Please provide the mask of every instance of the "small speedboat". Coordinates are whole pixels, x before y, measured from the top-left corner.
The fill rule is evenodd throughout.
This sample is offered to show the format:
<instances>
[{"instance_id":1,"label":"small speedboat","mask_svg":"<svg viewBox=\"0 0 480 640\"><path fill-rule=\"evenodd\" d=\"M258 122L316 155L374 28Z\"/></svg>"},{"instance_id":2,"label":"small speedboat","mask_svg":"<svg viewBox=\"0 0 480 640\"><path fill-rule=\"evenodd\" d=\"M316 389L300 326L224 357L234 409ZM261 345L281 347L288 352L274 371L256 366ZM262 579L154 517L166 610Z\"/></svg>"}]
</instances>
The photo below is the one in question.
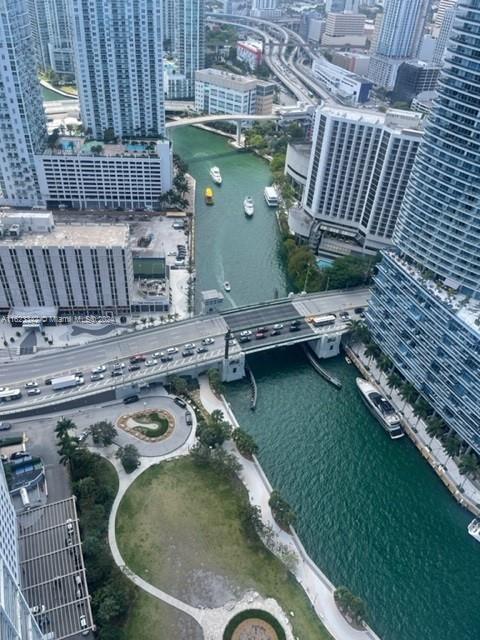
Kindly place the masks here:
<instances>
[{"instance_id":1,"label":"small speedboat","mask_svg":"<svg viewBox=\"0 0 480 640\"><path fill-rule=\"evenodd\" d=\"M476 518L477 519L472 520L468 526L468 533L473 537L479 542L480 542L480 519Z\"/></svg>"},{"instance_id":2,"label":"small speedboat","mask_svg":"<svg viewBox=\"0 0 480 640\"><path fill-rule=\"evenodd\" d=\"M350 365L352 364L352 360L347 356L345 358L345 362Z\"/></svg>"},{"instance_id":3,"label":"small speedboat","mask_svg":"<svg viewBox=\"0 0 480 640\"><path fill-rule=\"evenodd\" d=\"M254 213L255 208L253 200L250 196L246 196L243 202L244 211L246 216L248 217L252 217Z\"/></svg>"},{"instance_id":4,"label":"small speedboat","mask_svg":"<svg viewBox=\"0 0 480 640\"><path fill-rule=\"evenodd\" d=\"M231 290L231 286L229 282L227 281L225 281L224 284L224 288L226 292L230 292Z\"/></svg>"},{"instance_id":5,"label":"small speedboat","mask_svg":"<svg viewBox=\"0 0 480 640\"><path fill-rule=\"evenodd\" d=\"M210 175L212 179L215 183L219 185L222 184L222 177L219 169L216 165L210 169Z\"/></svg>"},{"instance_id":6,"label":"small speedboat","mask_svg":"<svg viewBox=\"0 0 480 640\"><path fill-rule=\"evenodd\" d=\"M207 187L204 192L205 201L207 205L213 205L214 203L214 195L213 191L214 190L209 187Z\"/></svg>"}]
</instances>

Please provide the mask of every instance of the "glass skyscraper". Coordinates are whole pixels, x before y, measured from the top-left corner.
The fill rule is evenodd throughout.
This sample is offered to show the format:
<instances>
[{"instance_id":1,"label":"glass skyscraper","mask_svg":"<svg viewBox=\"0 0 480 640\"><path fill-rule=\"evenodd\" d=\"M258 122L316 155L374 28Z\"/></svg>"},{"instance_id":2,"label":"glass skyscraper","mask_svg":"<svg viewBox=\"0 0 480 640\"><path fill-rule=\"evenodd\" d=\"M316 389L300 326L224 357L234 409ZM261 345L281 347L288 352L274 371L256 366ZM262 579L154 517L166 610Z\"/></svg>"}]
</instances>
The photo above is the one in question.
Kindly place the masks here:
<instances>
[{"instance_id":1,"label":"glass skyscraper","mask_svg":"<svg viewBox=\"0 0 480 640\"><path fill-rule=\"evenodd\" d=\"M436 97L409 181L394 238L396 249L385 254L377 275L368 317L373 337L402 373L421 393L439 415L473 447L480 453L480 0L459 0Z\"/></svg>"}]
</instances>

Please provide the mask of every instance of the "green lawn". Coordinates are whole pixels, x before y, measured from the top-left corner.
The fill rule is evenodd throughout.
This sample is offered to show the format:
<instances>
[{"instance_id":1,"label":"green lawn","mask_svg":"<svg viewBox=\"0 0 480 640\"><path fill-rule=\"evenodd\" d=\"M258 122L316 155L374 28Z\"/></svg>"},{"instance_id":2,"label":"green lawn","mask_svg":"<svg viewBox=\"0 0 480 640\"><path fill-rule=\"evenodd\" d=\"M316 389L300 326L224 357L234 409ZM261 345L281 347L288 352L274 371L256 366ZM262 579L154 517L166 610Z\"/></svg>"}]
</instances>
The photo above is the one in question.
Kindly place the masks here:
<instances>
[{"instance_id":1,"label":"green lawn","mask_svg":"<svg viewBox=\"0 0 480 640\"><path fill-rule=\"evenodd\" d=\"M117 519L117 537L122 555L130 568L156 586L197 606L206 592L221 591L223 584L238 595L249 589L254 589L266 597L275 597L285 611L293 611L295 615L291 618L295 635L302 640L325 640L330 637L318 619L302 589L280 561L264 548L260 541L253 543L248 540L240 523L241 504L246 498L246 490L239 484L234 484L209 468L198 468L188 457L152 467L142 474L127 492L120 506Z\"/></svg>"}]
</instances>

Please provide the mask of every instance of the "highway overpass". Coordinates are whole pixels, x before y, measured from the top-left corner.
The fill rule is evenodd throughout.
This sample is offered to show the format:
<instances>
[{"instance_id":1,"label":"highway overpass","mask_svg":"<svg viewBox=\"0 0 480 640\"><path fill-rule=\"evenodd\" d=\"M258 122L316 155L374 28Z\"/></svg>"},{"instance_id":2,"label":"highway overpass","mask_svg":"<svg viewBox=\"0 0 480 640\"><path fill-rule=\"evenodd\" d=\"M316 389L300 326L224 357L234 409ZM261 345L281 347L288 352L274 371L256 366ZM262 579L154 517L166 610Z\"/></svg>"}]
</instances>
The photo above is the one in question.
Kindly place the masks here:
<instances>
[{"instance_id":1,"label":"highway overpass","mask_svg":"<svg viewBox=\"0 0 480 640\"><path fill-rule=\"evenodd\" d=\"M23 357L11 362L5 362L0 374L0 386L22 389L22 398L1 405L0 419L12 418L43 413L69 406L78 406L127 395L153 383L164 383L170 375L197 375L211 368L218 368L226 382L244 377L245 357L251 354L307 342L311 344L320 357L336 355L342 335L349 330L349 323L338 315L347 311L352 319L357 316L355 309L366 306L369 298L369 289L358 289L296 296L289 298L233 309L218 315L206 315L149 329L137 330L94 341L80 347L74 347ZM82 372L85 382L82 386L55 392L46 381L54 377L64 376ZM333 325L316 328L306 320L312 316L337 314ZM137 370L129 370L131 357L140 354L157 363L141 364ZM103 366L105 370L103 379L91 382L90 370ZM27 397L25 385L30 382L37 383L40 394ZM174 350L171 361L161 362L161 353L166 354L168 349ZM259 327L266 327L265 337L257 339L254 334ZM250 341L242 342L239 335L244 331L251 331ZM290 322L298 319L300 329L290 332ZM122 372L119 376L111 377L115 365ZM188 343L195 343L191 353L185 355ZM226 335L232 336L226 354ZM272 336L275 324L284 325ZM202 341L209 343L202 351Z\"/></svg>"}]
</instances>

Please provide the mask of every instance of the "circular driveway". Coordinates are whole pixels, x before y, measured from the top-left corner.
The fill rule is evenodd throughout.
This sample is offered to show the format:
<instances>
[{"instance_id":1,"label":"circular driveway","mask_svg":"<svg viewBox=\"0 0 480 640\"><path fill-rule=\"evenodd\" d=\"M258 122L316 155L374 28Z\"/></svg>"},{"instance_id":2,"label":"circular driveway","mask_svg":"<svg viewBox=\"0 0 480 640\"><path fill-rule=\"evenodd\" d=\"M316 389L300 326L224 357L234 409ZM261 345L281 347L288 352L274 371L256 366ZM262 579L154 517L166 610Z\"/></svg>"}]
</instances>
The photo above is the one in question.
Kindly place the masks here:
<instances>
[{"instance_id":1,"label":"circular driveway","mask_svg":"<svg viewBox=\"0 0 480 640\"><path fill-rule=\"evenodd\" d=\"M182 446L188 438L196 423L194 412L192 408L184 409L175 404L172 396L159 394L142 397L136 402L128 405L121 404L110 407L110 411L116 410L116 415L111 417L112 422L116 423L119 417L144 410L163 409L171 413L175 421L175 426L170 436L159 442L147 442L139 439L129 434L122 429L117 428L117 436L114 443L120 446L128 444L134 444L138 450L141 456L152 457L163 456L172 452ZM186 411L189 411L192 416L192 425L187 425L185 418Z\"/></svg>"}]
</instances>

